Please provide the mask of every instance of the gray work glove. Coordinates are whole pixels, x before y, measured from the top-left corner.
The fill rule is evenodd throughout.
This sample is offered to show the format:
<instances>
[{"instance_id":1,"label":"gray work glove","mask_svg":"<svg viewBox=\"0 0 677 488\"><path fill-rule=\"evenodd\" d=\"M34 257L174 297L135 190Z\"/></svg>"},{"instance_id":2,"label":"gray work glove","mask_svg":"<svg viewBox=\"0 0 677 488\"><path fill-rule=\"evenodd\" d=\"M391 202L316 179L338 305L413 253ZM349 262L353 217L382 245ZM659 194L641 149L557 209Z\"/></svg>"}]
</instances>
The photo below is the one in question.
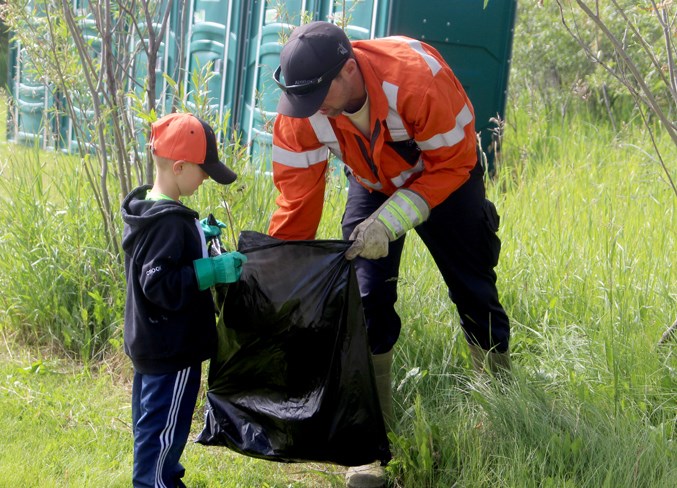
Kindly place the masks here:
<instances>
[{"instance_id":1,"label":"gray work glove","mask_svg":"<svg viewBox=\"0 0 677 488\"><path fill-rule=\"evenodd\" d=\"M426 201L416 193L407 189L400 189L395 192L384 204L354 229L349 238L353 243L345 254L346 259L351 260L358 256L368 259L378 259L388 255L388 244L402 236L409 230L424 222L429 217L430 209Z\"/></svg>"}]
</instances>

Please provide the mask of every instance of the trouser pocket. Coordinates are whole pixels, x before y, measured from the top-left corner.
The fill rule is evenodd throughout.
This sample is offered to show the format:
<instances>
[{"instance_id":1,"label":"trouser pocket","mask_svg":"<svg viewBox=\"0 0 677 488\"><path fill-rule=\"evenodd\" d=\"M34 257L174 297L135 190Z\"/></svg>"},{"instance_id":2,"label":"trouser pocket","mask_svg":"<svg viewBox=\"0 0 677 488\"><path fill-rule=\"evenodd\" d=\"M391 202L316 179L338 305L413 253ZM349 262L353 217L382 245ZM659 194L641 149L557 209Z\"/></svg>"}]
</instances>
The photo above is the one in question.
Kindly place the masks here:
<instances>
[{"instance_id":1,"label":"trouser pocket","mask_svg":"<svg viewBox=\"0 0 677 488\"><path fill-rule=\"evenodd\" d=\"M491 259L492 267L495 267L498 263L501 247L501 241L497 234L500 224L500 217L497 212L495 205L490 200L485 199L483 208L485 224L487 232L487 242L488 242Z\"/></svg>"}]
</instances>

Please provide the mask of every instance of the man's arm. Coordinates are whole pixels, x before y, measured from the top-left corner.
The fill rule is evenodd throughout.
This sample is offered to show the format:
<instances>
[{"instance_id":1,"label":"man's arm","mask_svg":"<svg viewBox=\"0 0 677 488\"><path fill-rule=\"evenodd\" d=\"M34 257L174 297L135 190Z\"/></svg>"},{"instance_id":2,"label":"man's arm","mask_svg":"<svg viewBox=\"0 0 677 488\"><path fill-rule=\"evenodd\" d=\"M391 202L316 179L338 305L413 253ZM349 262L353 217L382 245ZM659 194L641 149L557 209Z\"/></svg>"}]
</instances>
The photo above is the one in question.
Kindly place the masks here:
<instances>
[{"instance_id":1,"label":"man's arm","mask_svg":"<svg viewBox=\"0 0 677 488\"><path fill-rule=\"evenodd\" d=\"M400 91L402 97L398 99L398 112L407 125L412 129L415 141L420 149L424 170L408 187L399 189L376 211L356 227L350 237L355 242L346 253L347 260L359 256L369 259L376 259L387 255L389 242L398 239L411 229L427 220L431 209L443 201L469 178L470 172L477 162L473 111L472 106L459 81L437 53L432 51L427 54L436 58L437 63L428 59L425 66L420 66L421 72L431 75L426 82L422 79L416 80L417 86L410 86Z\"/></svg>"},{"instance_id":2,"label":"man's arm","mask_svg":"<svg viewBox=\"0 0 677 488\"><path fill-rule=\"evenodd\" d=\"M408 188L422 196L432 209L468 180L470 172L477 162L477 155L474 112L472 105L459 81L455 77L448 66L444 65L433 78L425 91L419 91L420 96L410 96L402 101L405 116L413 127L415 141L421 150L421 155L425 169L419 177Z\"/></svg>"},{"instance_id":3,"label":"man's arm","mask_svg":"<svg viewBox=\"0 0 677 488\"><path fill-rule=\"evenodd\" d=\"M273 135L273 181L280 193L275 201L278 206L271 219L269 230L271 236L287 240L314 240L322 213L326 182L325 177L328 149L317 140L312 128L306 119L294 119L278 115L275 123Z\"/></svg>"}]
</instances>

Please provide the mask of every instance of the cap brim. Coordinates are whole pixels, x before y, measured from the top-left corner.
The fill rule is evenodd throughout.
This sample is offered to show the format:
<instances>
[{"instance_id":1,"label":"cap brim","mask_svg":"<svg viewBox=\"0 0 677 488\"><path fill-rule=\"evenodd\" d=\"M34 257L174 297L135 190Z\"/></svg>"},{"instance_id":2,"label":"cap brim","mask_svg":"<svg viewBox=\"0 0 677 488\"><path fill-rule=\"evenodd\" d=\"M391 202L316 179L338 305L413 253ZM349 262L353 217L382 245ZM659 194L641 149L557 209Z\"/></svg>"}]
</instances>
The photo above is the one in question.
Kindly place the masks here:
<instances>
[{"instance_id":1,"label":"cap brim","mask_svg":"<svg viewBox=\"0 0 677 488\"><path fill-rule=\"evenodd\" d=\"M201 165L202 168L209 177L218 183L223 184L229 184L233 182L237 179L237 175L230 169L221 162L213 162L211 163L205 163Z\"/></svg>"},{"instance_id":2,"label":"cap brim","mask_svg":"<svg viewBox=\"0 0 677 488\"><path fill-rule=\"evenodd\" d=\"M297 95L285 93L281 93L277 108L277 112L283 115L296 118L306 118L311 116L319 110L330 89L331 83L327 83L318 87L317 89L309 93L302 95Z\"/></svg>"}]
</instances>

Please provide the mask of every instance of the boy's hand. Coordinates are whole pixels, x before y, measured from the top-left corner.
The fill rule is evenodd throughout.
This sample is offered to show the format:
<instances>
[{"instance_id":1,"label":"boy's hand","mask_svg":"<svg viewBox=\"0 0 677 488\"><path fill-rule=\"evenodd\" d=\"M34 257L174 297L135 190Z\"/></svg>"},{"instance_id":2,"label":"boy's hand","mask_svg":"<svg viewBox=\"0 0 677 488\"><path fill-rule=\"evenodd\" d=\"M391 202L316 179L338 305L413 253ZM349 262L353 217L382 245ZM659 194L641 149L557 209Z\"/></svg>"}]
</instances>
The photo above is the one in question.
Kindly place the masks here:
<instances>
[{"instance_id":1,"label":"boy's hand","mask_svg":"<svg viewBox=\"0 0 677 488\"><path fill-rule=\"evenodd\" d=\"M212 257L200 259L193 261L199 289L204 290L218 283L233 283L239 280L241 273L243 264L247 262L247 258L244 254L237 252L231 252Z\"/></svg>"},{"instance_id":2,"label":"boy's hand","mask_svg":"<svg viewBox=\"0 0 677 488\"><path fill-rule=\"evenodd\" d=\"M227 227L225 223L215 219L205 218L199 221L204 234L207 240L211 238L221 236L221 229L225 229Z\"/></svg>"}]
</instances>

